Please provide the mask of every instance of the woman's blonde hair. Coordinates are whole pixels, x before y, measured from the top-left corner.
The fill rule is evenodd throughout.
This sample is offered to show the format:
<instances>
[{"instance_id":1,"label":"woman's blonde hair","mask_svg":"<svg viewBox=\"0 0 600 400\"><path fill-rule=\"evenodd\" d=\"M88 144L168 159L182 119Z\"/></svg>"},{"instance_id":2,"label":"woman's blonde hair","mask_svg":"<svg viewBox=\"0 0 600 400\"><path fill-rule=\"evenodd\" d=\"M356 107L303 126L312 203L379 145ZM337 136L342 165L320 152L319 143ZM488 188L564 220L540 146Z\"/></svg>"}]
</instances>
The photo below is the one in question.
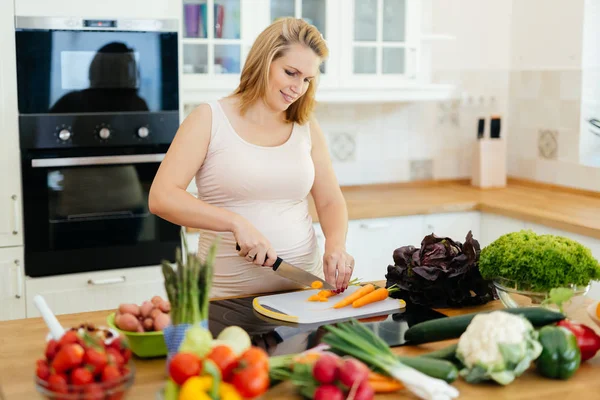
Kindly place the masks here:
<instances>
[{"instance_id":1,"label":"woman's blonde hair","mask_svg":"<svg viewBox=\"0 0 600 400\"><path fill-rule=\"evenodd\" d=\"M275 21L258 36L249 53L241 74L240 84L232 95L240 98L240 110L243 115L250 105L256 101L264 98L268 86L270 66L273 61L283 56L292 44L300 44L312 49L321 60L325 60L329 52L325 41L317 28L301 19L287 17ZM286 121L303 124L309 120L315 105L316 81L317 77L310 82L306 93L295 102L291 104L286 111Z\"/></svg>"}]
</instances>

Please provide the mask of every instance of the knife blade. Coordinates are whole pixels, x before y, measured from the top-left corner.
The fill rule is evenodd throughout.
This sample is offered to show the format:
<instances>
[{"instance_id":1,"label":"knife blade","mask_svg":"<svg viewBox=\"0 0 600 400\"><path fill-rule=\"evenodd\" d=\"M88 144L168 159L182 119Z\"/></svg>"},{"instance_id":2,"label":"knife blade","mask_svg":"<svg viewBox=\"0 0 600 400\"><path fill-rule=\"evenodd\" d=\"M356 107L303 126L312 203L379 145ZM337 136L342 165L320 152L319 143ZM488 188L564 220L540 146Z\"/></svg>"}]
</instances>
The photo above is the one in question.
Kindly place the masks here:
<instances>
[{"instance_id":1,"label":"knife blade","mask_svg":"<svg viewBox=\"0 0 600 400\"><path fill-rule=\"evenodd\" d=\"M273 271L285 278L306 286L311 287L311 284L315 281L320 281L323 285L322 289L333 290L337 289L323 279L300 268L286 262L282 258L278 257L272 267ZM241 248L236 242L236 249L238 252Z\"/></svg>"}]
</instances>

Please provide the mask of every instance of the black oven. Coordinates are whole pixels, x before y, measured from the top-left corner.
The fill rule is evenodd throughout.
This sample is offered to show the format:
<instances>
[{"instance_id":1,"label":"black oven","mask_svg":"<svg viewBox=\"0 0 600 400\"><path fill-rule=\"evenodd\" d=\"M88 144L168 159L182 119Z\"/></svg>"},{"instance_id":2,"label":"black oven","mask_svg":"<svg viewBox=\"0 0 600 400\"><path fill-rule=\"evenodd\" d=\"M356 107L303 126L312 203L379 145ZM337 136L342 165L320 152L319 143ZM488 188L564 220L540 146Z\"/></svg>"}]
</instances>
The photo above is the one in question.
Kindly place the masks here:
<instances>
[{"instance_id":1,"label":"black oven","mask_svg":"<svg viewBox=\"0 0 600 400\"><path fill-rule=\"evenodd\" d=\"M112 20L102 19L16 17L16 37L20 144L21 150L26 275L33 277L153 265L158 265L162 259L173 260L176 247L180 245L180 228L150 213L148 209L148 193L154 177L179 125L178 60L177 20Z\"/></svg>"}]
</instances>

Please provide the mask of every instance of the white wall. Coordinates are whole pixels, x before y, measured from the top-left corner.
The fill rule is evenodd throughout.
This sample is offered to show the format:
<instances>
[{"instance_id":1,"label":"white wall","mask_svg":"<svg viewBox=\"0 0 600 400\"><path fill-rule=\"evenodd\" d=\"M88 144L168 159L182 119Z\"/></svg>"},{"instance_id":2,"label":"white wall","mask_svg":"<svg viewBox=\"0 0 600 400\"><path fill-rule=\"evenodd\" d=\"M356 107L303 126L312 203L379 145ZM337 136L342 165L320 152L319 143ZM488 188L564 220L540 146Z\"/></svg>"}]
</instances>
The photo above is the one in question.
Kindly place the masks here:
<instances>
[{"instance_id":1,"label":"white wall","mask_svg":"<svg viewBox=\"0 0 600 400\"><path fill-rule=\"evenodd\" d=\"M181 6L179 0L60 0L51 0L47 1L35 0L14 0L15 4L15 14L18 16L47 16L51 17L58 16L85 17L112 18L178 18ZM4 1L13 1L11 0L1 0Z\"/></svg>"}]
</instances>

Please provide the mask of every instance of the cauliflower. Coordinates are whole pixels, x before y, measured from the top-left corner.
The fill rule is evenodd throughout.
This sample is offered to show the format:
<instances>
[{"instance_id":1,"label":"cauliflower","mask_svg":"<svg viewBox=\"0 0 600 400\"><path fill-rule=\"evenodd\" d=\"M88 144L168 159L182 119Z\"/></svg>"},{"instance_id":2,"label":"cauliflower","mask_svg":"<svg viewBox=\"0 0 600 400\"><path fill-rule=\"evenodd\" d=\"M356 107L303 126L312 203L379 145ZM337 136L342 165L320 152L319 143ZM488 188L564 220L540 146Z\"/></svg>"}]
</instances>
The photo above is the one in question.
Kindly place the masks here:
<instances>
[{"instance_id":1,"label":"cauliflower","mask_svg":"<svg viewBox=\"0 0 600 400\"><path fill-rule=\"evenodd\" d=\"M536 359L542 352L542 347L538 340L538 334L528 320L521 315L516 315L500 311L495 311L490 313L480 314L474 317L464 333L460 337L457 350L457 357L465 367L459 372L465 380L472 383L487 380L493 380L503 385L508 384L528 369L532 361Z\"/></svg>"}]
</instances>

